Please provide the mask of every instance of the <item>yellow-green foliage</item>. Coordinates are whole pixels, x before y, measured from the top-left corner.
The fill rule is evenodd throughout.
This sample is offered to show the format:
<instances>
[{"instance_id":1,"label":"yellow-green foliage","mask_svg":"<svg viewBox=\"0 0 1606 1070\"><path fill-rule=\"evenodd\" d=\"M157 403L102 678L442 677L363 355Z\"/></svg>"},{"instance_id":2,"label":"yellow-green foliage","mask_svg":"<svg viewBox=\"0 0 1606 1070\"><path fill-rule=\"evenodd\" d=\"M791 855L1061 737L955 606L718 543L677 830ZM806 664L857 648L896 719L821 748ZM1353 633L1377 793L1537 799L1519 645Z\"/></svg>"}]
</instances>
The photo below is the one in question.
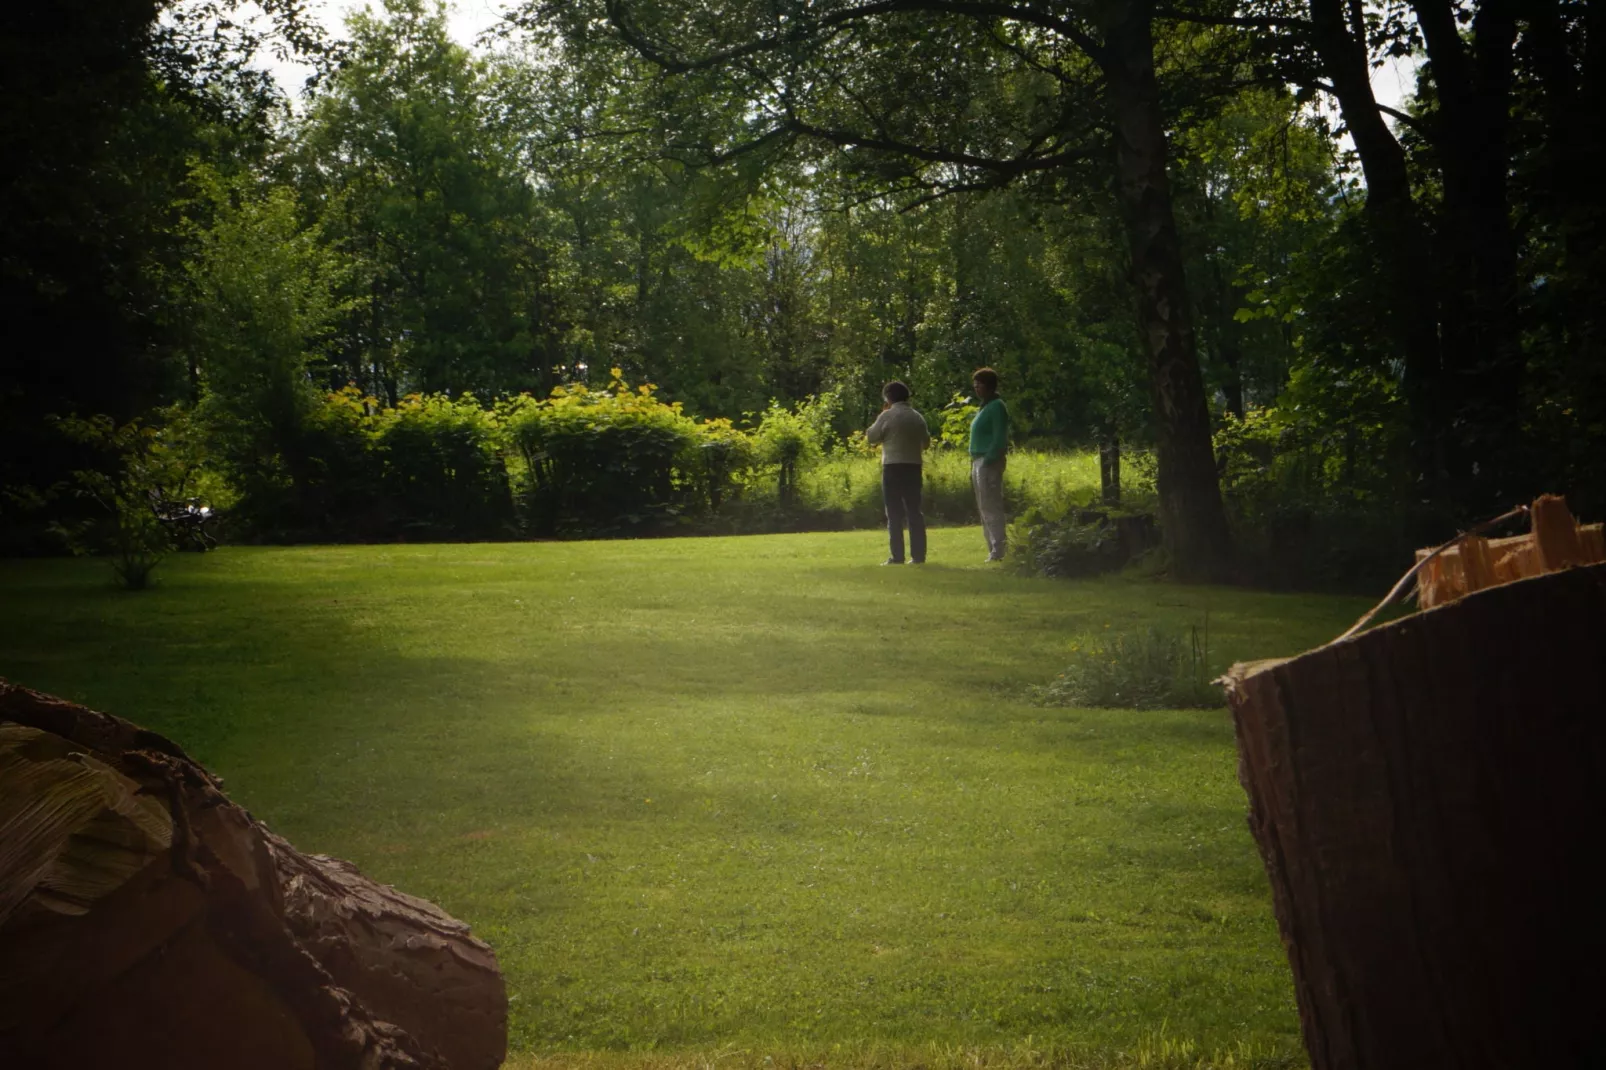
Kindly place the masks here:
<instances>
[{"instance_id":1,"label":"yellow-green foliage","mask_svg":"<svg viewBox=\"0 0 1606 1070\"><path fill-rule=\"evenodd\" d=\"M409 395L393 408L380 411L376 417L376 441L384 491L405 527L430 535L445 534L471 538L496 534L512 518L506 471L499 452L497 419L471 395L466 393L454 399L443 395Z\"/></svg>"},{"instance_id":2,"label":"yellow-green foliage","mask_svg":"<svg viewBox=\"0 0 1606 1070\"><path fill-rule=\"evenodd\" d=\"M963 449L968 446L970 425L979 410L978 406L968 397L956 391L949 404L941 411L941 424L938 439L945 446Z\"/></svg>"},{"instance_id":3,"label":"yellow-green foliage","mask_svg":"<svg viewBox=\"0 0 1606 1070\"><path fill-rule=\"evenodd\" d=\"M667 530L733 531L877 526L881 520L879 455L859 431L837 441L829 429L838 400L830 394L787 407L773 401L750 430L723 418L697 420L659 397L653 384L632 385L614 368L606 386L560 385L545 399L522 394L487 406L472 395L410 395L390 409L351 386L321 397L302 421L278 501L263 534L286 539L490 538L661 533ZM1085 503L1099 492L1094 455L1019 451L1011 455L1004 486L1011 511ZM938 447L926 456L926 513L935 523L968 523L975 515L965 451ZM1129 483L1128 488L1141 502L1147 487Z\"/></svg>"},{"instance_id":4,"label":"yellow-green foliage","mask_svg":"<svg viewBox=\"0 0 1606 1070\"><path fill-rule=\"evenodd\" d=\"M631 388L616 367L606 388L556 387L549 398L519 397L503 404L500 414L505 434L523 462L516 487L527 528L537 533L605 534L655 528L696 510L706 501L710 476L709 456L701 447L710 441L721 456L713 471L722 472L737 439L729 424L699 424L683 412L679 403L663 403L650 383Z\"/></svg>"}]
</instances>

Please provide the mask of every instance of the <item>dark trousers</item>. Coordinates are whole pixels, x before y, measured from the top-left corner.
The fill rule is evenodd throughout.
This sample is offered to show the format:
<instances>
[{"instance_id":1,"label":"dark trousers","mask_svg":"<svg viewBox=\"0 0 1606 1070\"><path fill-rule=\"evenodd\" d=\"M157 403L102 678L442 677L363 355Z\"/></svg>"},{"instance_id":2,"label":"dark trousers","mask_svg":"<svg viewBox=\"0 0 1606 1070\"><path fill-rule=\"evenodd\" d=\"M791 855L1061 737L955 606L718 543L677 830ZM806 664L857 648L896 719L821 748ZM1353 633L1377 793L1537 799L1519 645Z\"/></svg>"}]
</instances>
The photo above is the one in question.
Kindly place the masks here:
<instances>
[{"instance_id":1,"label":"dark trousers","mask_svg":"<svg viewBox=\"0 0 1606 1070\"><path fill-rule=\"evenodd\" d=\"M904 528L906 524L909 530L909 547L912 560L917 563L924 562L926 555L926 527L921 507L922 485L922 465L917 463L895 463L882 465L882 483L891 559L897 561L904 560Z\"/></svg>"}]
</instances>

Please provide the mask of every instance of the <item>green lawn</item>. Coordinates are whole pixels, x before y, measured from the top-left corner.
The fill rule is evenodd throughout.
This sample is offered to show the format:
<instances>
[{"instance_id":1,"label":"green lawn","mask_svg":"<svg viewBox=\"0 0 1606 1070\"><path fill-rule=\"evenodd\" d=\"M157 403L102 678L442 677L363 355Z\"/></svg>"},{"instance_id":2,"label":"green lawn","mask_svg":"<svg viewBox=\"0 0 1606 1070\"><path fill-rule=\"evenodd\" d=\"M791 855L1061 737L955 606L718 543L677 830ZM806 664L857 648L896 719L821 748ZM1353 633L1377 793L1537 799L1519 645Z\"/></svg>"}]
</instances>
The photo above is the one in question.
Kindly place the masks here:
<instances>
[{"instance_id":1,"label":"green lawn","mask_svg":"<svg viewBox=\"0 0 1606 1070\"><path fill-rule=\"evenodd\" d=\"M0 674L167 732L225 778L232 796L303 848L353 858L368 874L439 902L495 946L511 987L514 1064L922 1064L1280 1065L1300 1052L1289 974L1271 917L1267 884L1246 829L1227 714L1038 709L1025 692L1056 674L1076 633L1159 619L1195 623L1209 610L1213 652L1220 660L1287 654L1331 638L1365 608L1360 601L1111 580L1079 583L1022 580L985 567L977 528L934 530L930 566L882 569L879 533L586 543L221 550L169 559L150 593L114 591L100 561L0 562Z\"/></svg>"}]
</instances>

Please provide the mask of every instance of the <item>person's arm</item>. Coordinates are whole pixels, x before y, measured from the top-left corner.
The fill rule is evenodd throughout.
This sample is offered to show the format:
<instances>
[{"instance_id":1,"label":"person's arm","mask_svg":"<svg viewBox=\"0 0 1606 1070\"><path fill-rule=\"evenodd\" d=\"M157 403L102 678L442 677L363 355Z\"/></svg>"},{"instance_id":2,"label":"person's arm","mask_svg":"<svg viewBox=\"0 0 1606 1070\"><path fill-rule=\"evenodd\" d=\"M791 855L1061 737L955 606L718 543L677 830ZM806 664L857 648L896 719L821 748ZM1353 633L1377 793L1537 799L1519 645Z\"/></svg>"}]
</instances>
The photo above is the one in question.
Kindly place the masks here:
<instances>
[{"instance_id":1,"label":"person's arm","mask_svg":"<svg viewBox=\"0 0 1606 1070\"><path fill-rule=\"evenodd\" d=\"M887 432L887 414L888 410L884 410L865 433L866 441L871 444L878 444L882 442Z\"/></svg>"}]
</instances>

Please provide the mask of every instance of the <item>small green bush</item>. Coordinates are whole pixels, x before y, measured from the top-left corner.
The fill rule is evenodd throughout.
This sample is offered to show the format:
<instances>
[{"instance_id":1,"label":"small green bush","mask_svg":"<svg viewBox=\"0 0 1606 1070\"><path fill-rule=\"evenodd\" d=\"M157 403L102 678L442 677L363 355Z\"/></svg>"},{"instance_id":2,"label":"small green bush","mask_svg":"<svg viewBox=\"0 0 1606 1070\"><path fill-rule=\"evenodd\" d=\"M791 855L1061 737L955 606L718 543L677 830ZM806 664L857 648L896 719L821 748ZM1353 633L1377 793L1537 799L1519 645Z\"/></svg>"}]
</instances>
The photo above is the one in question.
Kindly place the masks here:
<instances>
[{"instance_id":1,"label":"small green bush","mask_svg":"<svg viewBox=\"0 0 1606 1070\"><path fill-rule=\"evenodd\" d=\"M91 554L107 558L118 585L130 591L148 588L153 571L175 547L171 533L160 518L154 505L180 477L173 452L164 446L160 429L134 420L120 426L108 416L98 415L87 418L68 417L55 422L65 440L87 447L101 455L99 465L73 471L71 484L63 489L70 495L92 505L87 515L75 521L57 523L53 528L73 554Z\"/></svg>"},{"instance_id":2,"label":"small green bush","mask_svg":"<svg viewBox=\"0 0 1606 1070\"><path fill-rule=\"evenodd\" d=\"M523 462L515 483L523 527L536 535L608 535L656 531L703 507L710 483L710 461L701 448L709 439L679 405L660 402L651 384L630 388L616 368L608 388L559 387L545 400L524 396L504 404L501 417L505 434ZM740 460L734 434L721 427L714 433L726 443L714 448L724 456L712 462L722 481L730 477L724 468Z\"/></svg>"},{"instance_id":3,"label":"small green bush","mask_svg":"<svg viewBox=\"0 0 1606 1070\"><path fill-rule=\"evenodd\" d=\"M1072 578L1089 576L1119 570L1126 562L1126 554L1116 527L1104 522L1080 523L1069 510L1049 511L1030 508L1010 525L1009 534L1010 547L1009 566L1016 573L1054 578Z\"/></svg>"},{"instance_id":4,"label":"small green bush","mask_svg":"<svg viewBox=\"0 0 1606 1070\"><path fill-rule=\"evenodd\" d=\"M381 484L400 531L396 533L431 538L483 538L499 534L512 516L505 466L499 453L497 420L469 393L453 399L443 395L410 395L394 408L382 411L378 420L376 447L381 469Z\"/></svg>"},{"instance_id":5,"label":"small green bush","mask_svg":"<svg viewBox=\"0 0 1606 1070\"><path fill-rule=\"evenodd\" d=\"M760 460L773 467L778 503L783 509L798 505L798 484L801 473L824 454L822 430L806 402L792 410L772 400L753 435Z\"/></svg>"},{"instance_id":6,"label":"small green bush","mask_svg":"<svg viewBox=\"0 0 1606 1070\"><path fill-rule=\"evenodd\" d=\"M1044 705L1108 708L1154 709L1217 708L1224 705L1223 692L1211 681L1216 674L1209 668L1208 622L1202 634L1196 627L1185 633L1150 626L1139 631L1106 633L1079 639L1071 645L1072 661L1050 684L1035 689L1037 697Z\"/></svg>"},{"instance_id":7,"label":"small green bush","mask_svg":"<svg viewBox=\"0 0 1606 1070\"><path fill-rule=\"evenodd\" d=\"M382 494L383 463L377 447L382 425L378 401L349 386L329 394L310 410L301 429L302 451L307 460L300 490L301 503L298 512L313 532L322 537L339 539L384 537L387 525Z\"/></svg>"}]
</instances>

